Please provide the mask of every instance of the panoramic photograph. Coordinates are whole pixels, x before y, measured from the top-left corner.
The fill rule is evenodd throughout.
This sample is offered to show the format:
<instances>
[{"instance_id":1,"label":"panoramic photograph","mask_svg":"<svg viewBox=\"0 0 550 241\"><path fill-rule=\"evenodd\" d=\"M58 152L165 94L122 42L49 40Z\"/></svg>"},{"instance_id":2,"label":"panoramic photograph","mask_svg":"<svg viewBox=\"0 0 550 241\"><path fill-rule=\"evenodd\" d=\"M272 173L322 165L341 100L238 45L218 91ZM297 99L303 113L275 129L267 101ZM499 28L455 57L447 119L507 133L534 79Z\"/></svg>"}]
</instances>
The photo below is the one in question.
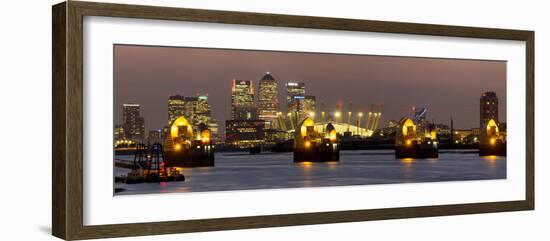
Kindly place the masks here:
<instances>
[{"instance_id":1,"label":"panoramic photograph","mask_svg":"<svg viewBox=\"0 0 550 241\"><path fill-rule=\"evenodd\" d=\"M174 193L324 187L506 179L506 61L300 52L132 45L114 44L114 113L113 128L114 178L113 193L117 195Z\"/></svg>"}]
</instances>

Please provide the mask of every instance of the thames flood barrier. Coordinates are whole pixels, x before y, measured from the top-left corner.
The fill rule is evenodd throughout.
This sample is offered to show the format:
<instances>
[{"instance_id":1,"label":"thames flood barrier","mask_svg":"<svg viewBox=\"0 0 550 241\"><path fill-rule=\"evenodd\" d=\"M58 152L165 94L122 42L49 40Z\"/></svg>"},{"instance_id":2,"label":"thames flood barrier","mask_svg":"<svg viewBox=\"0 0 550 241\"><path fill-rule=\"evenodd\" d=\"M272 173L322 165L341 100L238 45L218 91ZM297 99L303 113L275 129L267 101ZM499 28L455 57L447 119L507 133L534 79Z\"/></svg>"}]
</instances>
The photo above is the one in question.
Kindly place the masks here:
<instances>
[{"instance_id":1,"label":"thames flood barrier","mask_svg":"<svg viewBox=\"0 0 550 241\"><path fill-rule=\"evenodd\" d=\"M203 167L214 166L214 144L212 140L211 133L207 126L204 124L200 124L195 131L189 121L185 117L181 116L173 120L165 137L165 147L164 149L166 161L166 165L169 167Z\"/></svg>"},{"instance_id":2,"label":"thames flood barrier","mask_svg":"<svg viewBox=\"0 0 550 241\"><path fill-rule=\"evenodd\" d=\"M483 92L480 98L480 131L479 152L479 156L506 156L506 139L507 141L506 131L501 131L506 128L505 124L499 123L499 119L498 104L499 102L495 92L491 91Z\"/></svg>"},{"instance_id":3,"label":"thames flood barrier","mask_svg":"<svg viewBox=\"0 0 550 241\"><path fill-rule=\"evenodd\" d=\"M490 119L484 123L481 129L480 137L479 150L479 156L506 156L506 140L504 135L499 132L498 123L494 119Z\"/></svg>"},{"instance_id":4,"label":"thames flood barrier","mask_svg":"<svg viewBox=\"0 0 550 241\"><path fill-rule=\"evenodd\" d=\"M428 130L430 129L426 124L419 128L412 119L404 117L400 120L398 128L396 132L395 151L395 158L399 159L408 158L438 158L438 149L437 134L435 130Z\"/></svg>"},{"instance_id":5,"label":"thames flood barrier","mask_svg":"<svg viewBox=\"0 0 550 241\"><path fill-rule=\"evenodd\" d=\"M298 126L295 133L293 158L294 156L294 162L338 162L340 158L340 146L337 133L333 125L329 122L326 126L324 132L320 132L316 129L315 122L309 117L303 120Z\"/></svg>"}]
</instances>

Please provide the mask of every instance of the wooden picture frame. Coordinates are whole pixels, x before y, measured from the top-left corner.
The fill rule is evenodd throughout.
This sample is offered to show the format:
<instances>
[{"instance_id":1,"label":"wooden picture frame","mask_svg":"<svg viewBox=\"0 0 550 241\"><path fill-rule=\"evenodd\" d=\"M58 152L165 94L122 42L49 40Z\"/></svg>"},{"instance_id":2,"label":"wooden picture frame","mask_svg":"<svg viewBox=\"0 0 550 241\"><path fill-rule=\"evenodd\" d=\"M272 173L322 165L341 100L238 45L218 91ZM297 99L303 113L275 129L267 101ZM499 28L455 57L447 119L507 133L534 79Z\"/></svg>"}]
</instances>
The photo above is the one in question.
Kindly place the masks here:
<instances>
[{"instance_id":1,"label":"wooden picture frame","mask_svg":"<svg viewBox=\"0 0 550 241\"><path fill-rule=\"evenodd\" d=\"M268 14L188 9L163 7L68 1L52 6L52 59L53 105L52 194L52 232L54 236L68 240L196 232L318 224L453 215L528 210L534 210L534 35L534 31L482 28L379 21ZM525 163L526 167L525 200L482 203L409 207L309 213L175 221L88 226L83 224L83 22L83 16L99 16L218 23L339 30L459 37L470 38L525 41L526 45L525 53L526 63L526 150Z\"/></svg>"}]
</instances>

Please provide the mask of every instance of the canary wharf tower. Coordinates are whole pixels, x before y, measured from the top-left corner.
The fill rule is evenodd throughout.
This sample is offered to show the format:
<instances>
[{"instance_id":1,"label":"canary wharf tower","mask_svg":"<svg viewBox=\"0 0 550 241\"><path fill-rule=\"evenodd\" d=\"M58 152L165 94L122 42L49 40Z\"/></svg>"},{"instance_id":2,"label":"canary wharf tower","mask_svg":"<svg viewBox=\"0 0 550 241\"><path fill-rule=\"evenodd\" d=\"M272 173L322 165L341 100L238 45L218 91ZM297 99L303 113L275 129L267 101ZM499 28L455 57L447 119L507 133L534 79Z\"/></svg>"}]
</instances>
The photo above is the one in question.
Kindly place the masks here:
<instances>
[{"instance_id":1,"label":"canary wharf tower","mask_svg":"<svg viewBox=\"0 0 550 241\"><path fill-rule=\"evenodd\" d=\"M259 82L258 101L258 109L259 119L264 120L265 122L265 127L268 129L275 129L278 127L277 122L277 113L279 108L278 93L278 89L277 82L268 71L262 78Z\"/></svg>"}]
</instances>

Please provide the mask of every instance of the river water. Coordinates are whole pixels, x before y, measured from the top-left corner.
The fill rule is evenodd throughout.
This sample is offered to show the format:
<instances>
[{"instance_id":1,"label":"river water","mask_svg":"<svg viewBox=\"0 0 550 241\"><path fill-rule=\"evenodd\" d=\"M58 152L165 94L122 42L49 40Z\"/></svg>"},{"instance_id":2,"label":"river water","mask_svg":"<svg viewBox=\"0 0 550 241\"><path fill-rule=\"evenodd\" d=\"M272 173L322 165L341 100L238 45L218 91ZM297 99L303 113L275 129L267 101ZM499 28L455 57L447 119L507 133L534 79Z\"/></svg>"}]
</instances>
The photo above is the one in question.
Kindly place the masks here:
<instances>
[{"instance_id":1,"label":"river water","mask_svg":"<svg viewBox=\"0 0 550 241\"><path fill-rule=\"evenodd\" d=\"M115 195L185 192L219 191L282 188L292 188L336 186L403 183L453 181L506 179L506 157L479 157L475 150L441 150L438 159L395 159L393 150L360 150L358 151L341 151L340 162L328 163L293 163L292 153L271 153L252 155L245 153L216 153L215 160L215 167L188 168L182 171L186 178L184 182L151 183L133 184L115 183L115 188L123 188ZM115 176L127 175L129 170L122 168L115 168ZM116 156L117 159L131 160L134 156Z\"/></svg>"}]
</instances>

